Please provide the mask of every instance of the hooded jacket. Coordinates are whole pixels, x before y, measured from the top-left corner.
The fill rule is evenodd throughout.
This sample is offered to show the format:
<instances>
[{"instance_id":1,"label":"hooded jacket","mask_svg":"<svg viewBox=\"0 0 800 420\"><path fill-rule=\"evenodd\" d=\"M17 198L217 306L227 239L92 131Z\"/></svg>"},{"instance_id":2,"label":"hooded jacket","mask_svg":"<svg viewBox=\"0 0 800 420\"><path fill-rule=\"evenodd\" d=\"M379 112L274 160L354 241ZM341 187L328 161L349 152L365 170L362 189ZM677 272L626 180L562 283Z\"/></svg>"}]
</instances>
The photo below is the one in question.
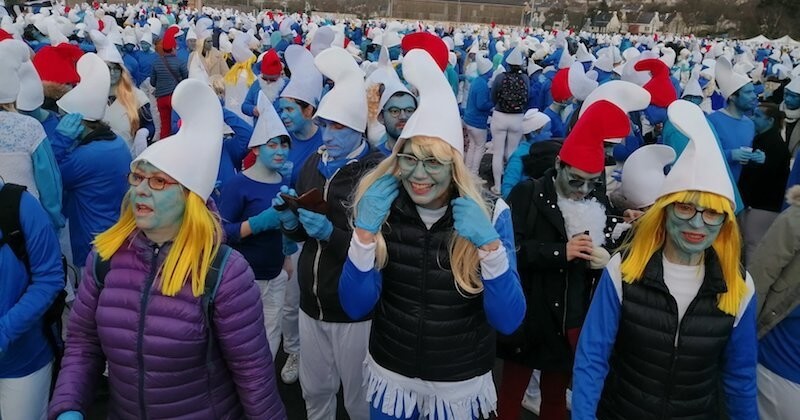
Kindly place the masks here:
<instances>
[{"instance_id":1,"label":"hooded jacket","mask_svg":"<svg viewBox=\"0 0 800 420\"><path fill-rule=\"evenodd\" d=\"M114 254L102 289L98 288L93 271L95 252L89 255L71 315L64 359L49 410L49 418L54 419L66 411L87 412L93 401L96 382L108 361L110 397L109 419L286 419L274 376L274 368L264 330L262 305L252 270L240 253L233 251L224 267L214 302L213 320L216 344L208 366L206 354L208 336L200 297L195 297L188 282L175 297L161 295L158 269L170 250L171 242L158 247L137 230Z\"/></svg>"}]
</instances>

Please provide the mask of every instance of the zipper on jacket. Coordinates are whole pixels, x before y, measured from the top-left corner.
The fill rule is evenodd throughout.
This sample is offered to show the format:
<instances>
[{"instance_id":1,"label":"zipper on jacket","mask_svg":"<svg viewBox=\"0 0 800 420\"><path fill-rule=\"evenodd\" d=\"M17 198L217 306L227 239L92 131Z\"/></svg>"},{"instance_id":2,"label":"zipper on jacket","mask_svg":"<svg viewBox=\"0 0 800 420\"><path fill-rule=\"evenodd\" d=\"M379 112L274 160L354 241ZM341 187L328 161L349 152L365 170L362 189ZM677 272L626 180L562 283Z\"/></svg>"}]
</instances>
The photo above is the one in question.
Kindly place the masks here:
<instances>
[{"instance_id":1,"label":"zipper on jacket","mask_svg":"<svg viewBox=\"0 0 800 420\"><path fill-rule=\"evenodd\" d=\"M426 300L427 277L428 257L430 245L431 232L428 229L425 234L425 245L423 251L422 271L420 293L421 312L418 317L418 329L416 350L419 351L423 348L423 334L422 332L424 324ZM423 358L421 354L416 355L417 365L417 374L418 376L422 375L422 360Z\"/></svg>"},{"instance_id":2,"label":"zipper on jacket","mask_svg":"<svg viewBox=\"0 0 800 420\"><path fill-rule=\"evenodd\" d=\"M145 369L144 365L143 346L144 327L146 316L146 311L149 301L149 294L156 275L158 263L158 257L160 250L160 246L156 245L153 249L150 271L143 290L140 302L139 324L137 335L137 350L138 372L138 382L140 419L147 419L147 413L144 395L144 373Z\"/></svg>"},{"instance_id":3,"label":"zipper on jacket","mask_svg":"<svg viewBox=\"0 0 800 420\"><path fill-rule=\"evenodd\" d=\"M667 410L667 406L672 394L672 390L674 385L675 367L679 355L681 332L684 319L696 305L699 295L698 293L692 301L684 314L683 318L678 321L675 333L673 339L673 348L670 361L667 386L665 394L662 403L661 418L666 420L670 418ZM668 295L671 300L672 306L675 310L676 318L678 315L678 309L676 300L669 292Z\"/></svg>"},{"instance_id":4,"label":"zipper on jacket","mask_svg":"<svg viewBox=\"0 0 800 420\"><path fill-rule=\"evenodd\" d=\"M314 239L317 241L317 247L312 268L313 279L312 292L315 298L319 311L319 315L318 320L323 320L324 318L322 305L318 294L319 284L319 265L321 257L322 241L318 239ZM332 181L342 168L338 168L329 179L326 179L323 189L323 198L327 203L328 199L328 194L330 185Z\"/></svg>"}]
</instances>

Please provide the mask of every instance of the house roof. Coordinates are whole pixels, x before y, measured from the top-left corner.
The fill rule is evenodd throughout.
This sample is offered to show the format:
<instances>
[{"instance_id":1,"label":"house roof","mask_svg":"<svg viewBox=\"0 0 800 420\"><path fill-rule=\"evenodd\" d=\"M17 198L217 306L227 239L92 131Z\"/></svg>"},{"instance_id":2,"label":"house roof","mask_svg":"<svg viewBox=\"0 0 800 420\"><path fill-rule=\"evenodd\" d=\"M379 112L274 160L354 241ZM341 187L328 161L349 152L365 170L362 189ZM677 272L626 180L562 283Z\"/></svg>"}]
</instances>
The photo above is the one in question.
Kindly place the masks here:
<instances>
[{"instance_id":1,"label":"house roof","mask_svg":"<svg viewBox=\"0 0 800 420\"><path fill-rule=\"evenodd\" d=\"M597 11L591 18L591 26L606 26L611 20L613 16L613 12L603 12Z\"/></svg>"},{"instance_id":2,"label":"house roof","mask_svg":"<svg viewBox=\"0 0 800 420\"><path fill-rule=\"evenodd\" d=\"M638 14L632 15L628 15L628 20L627 18L629 24L648 24L652 21L656 14L652 12L643 12Z\"/></svg>"}]
</instances>

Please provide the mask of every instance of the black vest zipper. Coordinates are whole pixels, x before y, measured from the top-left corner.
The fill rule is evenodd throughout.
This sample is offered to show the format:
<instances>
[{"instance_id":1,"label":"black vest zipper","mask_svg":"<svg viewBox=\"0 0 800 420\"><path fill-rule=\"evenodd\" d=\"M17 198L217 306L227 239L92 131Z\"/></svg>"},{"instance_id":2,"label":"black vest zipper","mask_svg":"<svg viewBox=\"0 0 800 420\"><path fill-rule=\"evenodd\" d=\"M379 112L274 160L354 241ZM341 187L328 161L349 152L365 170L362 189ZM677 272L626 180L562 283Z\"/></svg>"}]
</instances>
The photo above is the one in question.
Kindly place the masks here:
<instances>
[{"instance_id":1,"label":"black vest zipper","mask_svg":"<svg viewBox=\"0 0 800 420\"><path fill-rule=\"evenodd\" d=\"M667 403L671 400L672 390L674 385L675 367L679 354L680 344L683 321L695 307L699 297L699 291L698 294L694 297L683 316L678 322L673 340L673 348L671 356L668 377L668 381L666 391L663 400L661 414L661 419L667 420L671 418L671 417L667 411ZM670 297L671 310L673 308L676 319L678 315L677 302L670 292L666 294Z\"/></svg>"},{"instance_id":2,"label":"black vest zipper","mask_svg":"<svg viewBox=\"0 0 800 420\"><path fill-rule=\"evenodd\" d=\"M426 302L428 255L428 251L430 247L431 231L426 229L425 236L425 245L423 251L422 274L422 281L420 289L420 313L418 317L418 329L416 350L420 352L423 346L423 333ZM425 355L419 354L416 355L417 365L417 377L421 376L423 368L422 361Z\"/></svg>"},{"instance_id":3,"label":"black vest zipper","mask_svg":"<svg viewBox=\"0 0 800 420\"><path fill-rule=\"evenodd\" d=\"M138 380L140 419L147 420L146 406L144 396L144 371L145 373L143 350L143 338L146 315L146 311L149 301L149 294L156 275L158 264L158 256L161 248L156 244L153 249L150 271L143 290L140 303L139 325L137 337Z\"/></svg>"}]
</instances>

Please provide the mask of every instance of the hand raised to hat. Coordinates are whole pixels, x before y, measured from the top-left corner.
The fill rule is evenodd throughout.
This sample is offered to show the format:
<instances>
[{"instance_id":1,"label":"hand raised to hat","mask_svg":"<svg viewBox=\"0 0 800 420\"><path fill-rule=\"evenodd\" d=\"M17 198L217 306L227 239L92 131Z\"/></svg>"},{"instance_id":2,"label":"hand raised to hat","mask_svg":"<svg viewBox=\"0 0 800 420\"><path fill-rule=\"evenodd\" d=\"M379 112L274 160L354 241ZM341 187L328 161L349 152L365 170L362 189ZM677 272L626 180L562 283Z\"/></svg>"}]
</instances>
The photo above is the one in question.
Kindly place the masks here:
<instances>
[{"instance_id":1,"label":"hand raised to hat","mask_svg":"<svg viewBox=\"0 0 800 420\"><path fill-rule=\"evenodd\" d=\"M81 114L77 113L71 113L62 117L57 126L56 127L56 132L61 135L73 141L79 138L83 131L83 126L82 122L83 118Z\"/></svg>"},{"instance_id":2,"label":"hand raised to hat","mask_svg":"<svg viewBox=\"0 0 800 420\"><path fill-rule=\"evenodd\" d=\"M489 219L477 203L469 197L459 197L451 201L455 229L459 235L471 241L477 247L481 247L501 238Z\"/></svg>"}]
</instances>

